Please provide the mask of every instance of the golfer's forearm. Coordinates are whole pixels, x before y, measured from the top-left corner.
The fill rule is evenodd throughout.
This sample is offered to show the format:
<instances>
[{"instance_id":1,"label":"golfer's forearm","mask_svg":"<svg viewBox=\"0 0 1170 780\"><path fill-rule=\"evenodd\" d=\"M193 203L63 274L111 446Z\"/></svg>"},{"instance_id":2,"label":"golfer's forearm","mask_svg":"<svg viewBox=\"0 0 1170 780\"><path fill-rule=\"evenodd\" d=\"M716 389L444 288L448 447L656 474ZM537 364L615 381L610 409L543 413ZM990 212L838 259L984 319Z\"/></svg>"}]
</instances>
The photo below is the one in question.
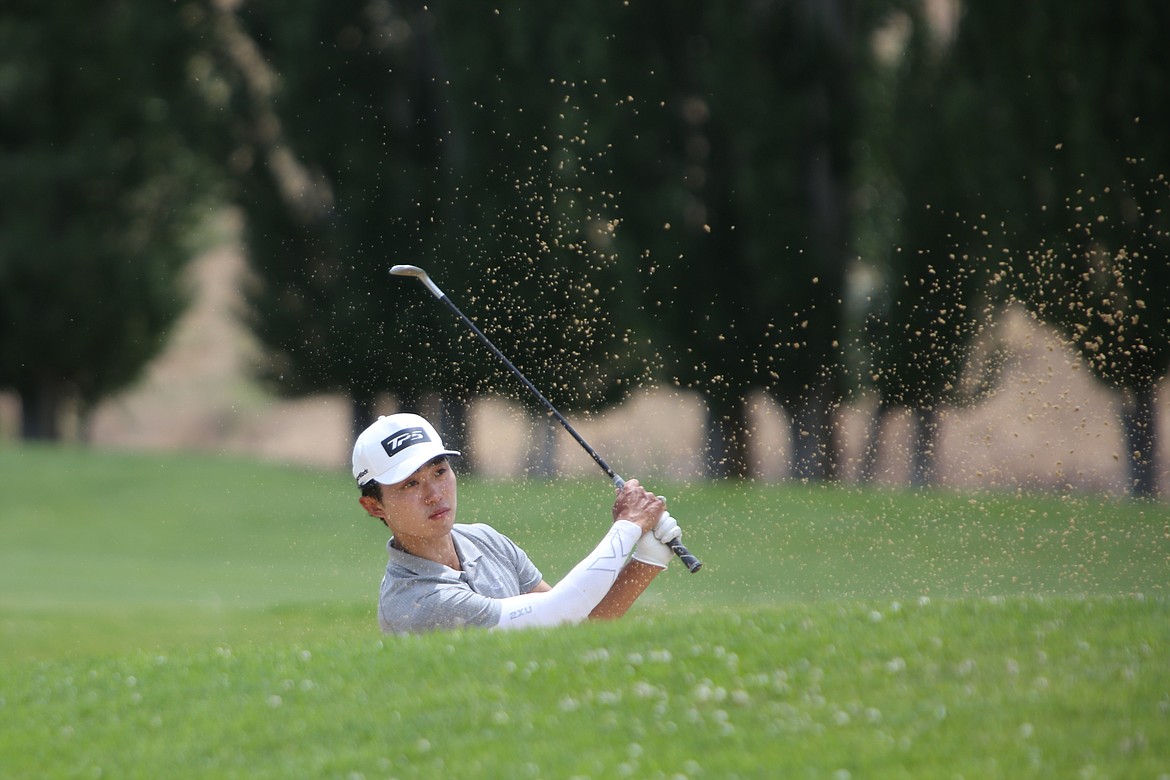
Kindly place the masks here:
<instances>
[{"instance_id":1,"label":"golfer's forearm","mask_svg":"<svg viewBox=\"0 0 1170 780\"><path fill-rule=\"evenodd\" d=\"M624 520L615 522L598 546L552 589L546 592L533 592L501 600L501 616L496 628L515 628L553 625L584 620L612 589L643 530L635 524Z\"/></svg>"},{"instance_id":2,"label":"golfer's forearm","mask_svg":"<svg viewBox=\"0 0 1170 780\"><path fill-rule=\"evenodd\" d=\"M588 618L600 620L622 617L647 588L651 582L663 569L631 559L623 569L606 595L590 614Z\"/></svg>"}]
</instances>

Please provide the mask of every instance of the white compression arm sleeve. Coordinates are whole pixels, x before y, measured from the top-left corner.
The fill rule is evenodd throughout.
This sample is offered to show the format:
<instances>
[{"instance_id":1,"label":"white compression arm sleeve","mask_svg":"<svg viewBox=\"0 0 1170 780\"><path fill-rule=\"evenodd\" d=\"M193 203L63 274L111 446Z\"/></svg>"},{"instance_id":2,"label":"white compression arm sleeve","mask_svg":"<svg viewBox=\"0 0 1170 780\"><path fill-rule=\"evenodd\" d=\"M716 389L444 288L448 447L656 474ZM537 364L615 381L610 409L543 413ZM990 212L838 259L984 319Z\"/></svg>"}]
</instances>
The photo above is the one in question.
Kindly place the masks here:
<instances>
[{"instance_id":1,"label":"white compression arm sleeve","mask_svg":"<svg viewBox=\"0 0 1170 780\"><path fill-rule=\"evenodd\" d=\"M641 535L641 527L629 521L621 520L615 522L598 546L549 591L523 594L501 600L501 617L496 629L506 629L552 626L563 623L576 623L585 620L609 590Z\"/></svg>"}]
</instances>

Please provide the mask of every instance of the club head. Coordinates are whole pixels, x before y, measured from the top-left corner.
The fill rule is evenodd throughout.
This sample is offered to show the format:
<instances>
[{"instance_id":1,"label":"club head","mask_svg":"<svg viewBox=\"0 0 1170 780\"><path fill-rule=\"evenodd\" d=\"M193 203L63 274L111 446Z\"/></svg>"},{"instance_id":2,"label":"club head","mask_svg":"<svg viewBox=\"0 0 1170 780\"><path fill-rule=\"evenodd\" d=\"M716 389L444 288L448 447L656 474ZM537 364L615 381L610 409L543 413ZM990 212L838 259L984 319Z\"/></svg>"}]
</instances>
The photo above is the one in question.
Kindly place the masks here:
<instances>
[{"instance_id":1,"label":"club head","mask_svg":"<svg viewBox=\"0 0 1170 780\"><path fill-rule=\"evenodd\" d=\"M400 264L393 266L390 270L391 275L413 277L419 279L431 292L437 298L442 299L444 295L440 289L434 283L426 272L418 266Z\"/></svg>"},{"instance_id":2,"label":"club head","mask_svg":"<svg viewBox=\"0 0 1170 780\"><path fill-rule=\"evenodd\" d=\"M423 278L428 276L425 271L417 266L400 264L393 266L390 270L391 275L408 276Z\"/></svg>"}]
</instances>

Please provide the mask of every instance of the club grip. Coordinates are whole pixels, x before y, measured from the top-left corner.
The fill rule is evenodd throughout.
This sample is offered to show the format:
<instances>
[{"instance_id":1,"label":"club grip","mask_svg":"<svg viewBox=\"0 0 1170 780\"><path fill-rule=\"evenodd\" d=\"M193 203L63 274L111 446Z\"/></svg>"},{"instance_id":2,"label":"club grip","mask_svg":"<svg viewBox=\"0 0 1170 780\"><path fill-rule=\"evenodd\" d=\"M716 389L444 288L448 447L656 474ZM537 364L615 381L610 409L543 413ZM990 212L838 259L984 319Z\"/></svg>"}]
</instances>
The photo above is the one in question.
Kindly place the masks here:
<instances>
[{"instance_id":1,"label":"club grip","mask_svg":"<svg viewBox=\"0 0 1170 780\"><path fill-rule=\"evenodd\" d=\"M689 572L694 573L698 571L702 566L702 562L687 549L681 542L678 537L667 544L671 550L687 568ZM668 509L663 515L663 517L671 517Z\"/></svg>"},{"instance_id":2,"label":"club grip","mask_svg":"<svg viewBox=\"0 0 1170 780\"><path fill-rule=\"evenodd\" d=\"M670 541L668 546L686 567L690 573L697 573L703 565L701 561L695 556L677 539Z\"/></svg>"}]
</instances>

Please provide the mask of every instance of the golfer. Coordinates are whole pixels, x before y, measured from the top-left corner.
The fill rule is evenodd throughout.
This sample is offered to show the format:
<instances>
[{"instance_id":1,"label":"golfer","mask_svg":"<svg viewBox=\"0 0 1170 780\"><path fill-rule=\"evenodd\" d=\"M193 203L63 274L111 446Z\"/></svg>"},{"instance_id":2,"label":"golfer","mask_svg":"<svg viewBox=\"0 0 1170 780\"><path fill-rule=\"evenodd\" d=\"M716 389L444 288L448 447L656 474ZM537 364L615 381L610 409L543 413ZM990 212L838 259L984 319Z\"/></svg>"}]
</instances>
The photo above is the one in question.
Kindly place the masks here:
<instances>
[{"instance_id":1,"label":"golfer","mask_svg":"<svg viewBox=\"0 0 1170 780\"><path fill-rule=\"evenodd\" d=\"M665 511L665 500L646 491L636 480L629 480L617 494L612 511L613 523L597 546L556 585L551 586L521 548L487 524L457 524L457 486L449 459L461 453L445 448L433 425L416 414L396 414L379 418L358 437L353 450L353 474L361 491L360 506L390 529L389 558L380 591L378 617L382 632L405 633L468 627L506 629L554 625L622 616L673 557L667 543L681 536L681 529Z\"/></svg>"}]
</instances>

